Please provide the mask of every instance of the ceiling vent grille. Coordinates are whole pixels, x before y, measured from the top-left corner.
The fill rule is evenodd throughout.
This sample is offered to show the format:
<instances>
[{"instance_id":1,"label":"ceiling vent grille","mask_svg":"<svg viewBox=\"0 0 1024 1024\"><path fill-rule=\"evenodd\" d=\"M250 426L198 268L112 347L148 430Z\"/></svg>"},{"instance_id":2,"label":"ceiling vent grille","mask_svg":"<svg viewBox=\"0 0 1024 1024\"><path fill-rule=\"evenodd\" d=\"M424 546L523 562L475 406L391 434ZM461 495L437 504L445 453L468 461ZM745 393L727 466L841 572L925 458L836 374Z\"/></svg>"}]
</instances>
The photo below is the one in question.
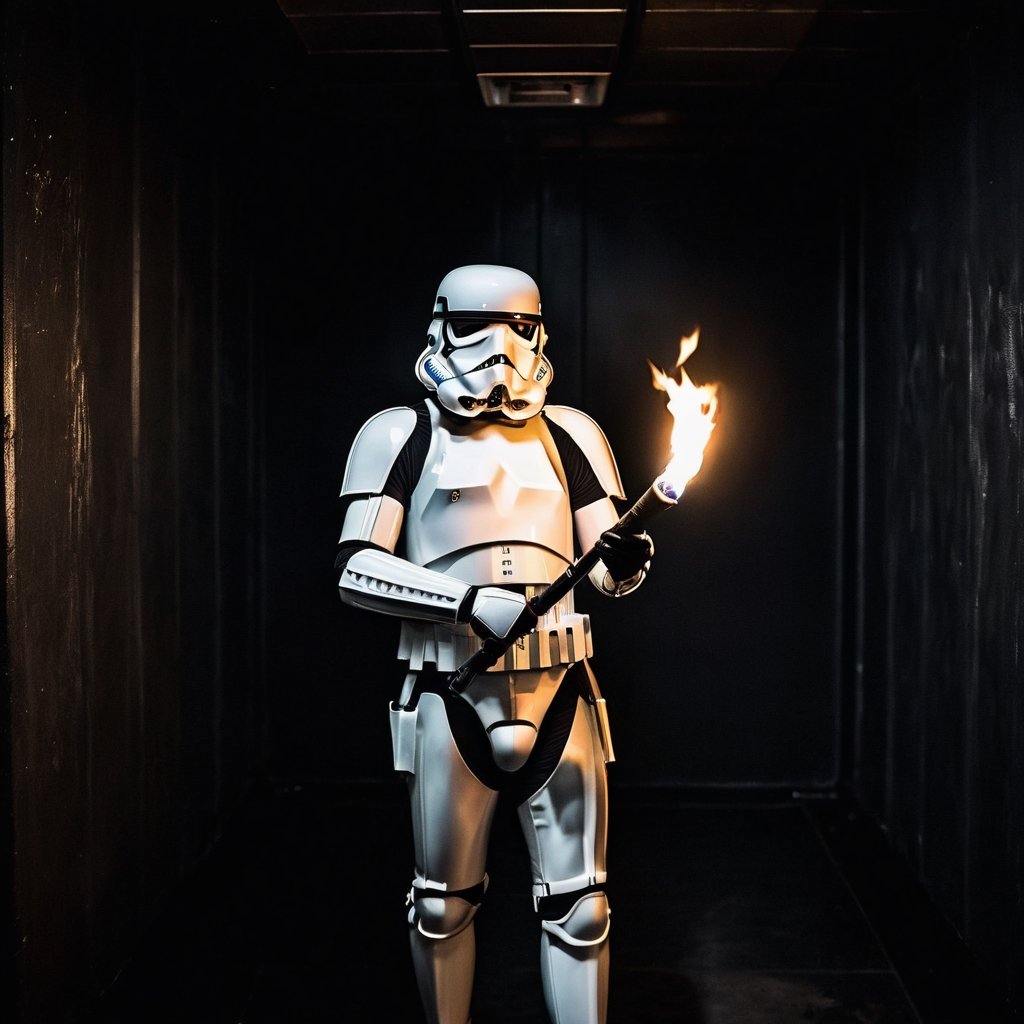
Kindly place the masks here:
<instances>
[{"instance_id":1,"label":"ceiling vent grille","mask_svg":"<svg viewBox=\"0 0 1024 1024\"><path fill-rule=\"evenodd\" d=\"M547 73L530 73L515 75L483 74L477 76L484 102L489 107L517 108L552 107L596 107L603 103L609 80L609 74Z\"/></svg>"}]
</instances>

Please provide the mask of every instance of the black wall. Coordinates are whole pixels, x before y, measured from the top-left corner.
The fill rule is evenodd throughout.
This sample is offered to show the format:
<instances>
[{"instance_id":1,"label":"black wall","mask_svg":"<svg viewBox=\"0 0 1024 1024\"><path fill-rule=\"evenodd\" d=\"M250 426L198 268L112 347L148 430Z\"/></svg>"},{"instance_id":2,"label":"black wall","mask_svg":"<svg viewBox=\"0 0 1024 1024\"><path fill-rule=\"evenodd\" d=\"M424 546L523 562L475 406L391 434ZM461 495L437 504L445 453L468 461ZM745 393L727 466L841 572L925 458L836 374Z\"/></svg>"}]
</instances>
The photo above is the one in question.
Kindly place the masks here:
<instances>
[{"instance_id":1,"label":"black wall","mask_svg":"<svg viewBox=\"0 0 1024 1024\"><path fill-rule=\"evenodd\" d=\"M1024 946L1021 882L1024 863L1024 707L1022 701L1024 634L1024 462L1022 456L1024 337L1024 81L1020 73L1024 44L1020 14L1007 7L1000 16L980 20L937 75L874 126L864 163L859 333L863 388L863 576L860 594L863 646L851 692L852 789L877 816L930 894L1005 989L1020 997Z\"/></svg>"},{"instance_id":2,"label":"black wall","mask_svg":"<svg viewBox=\"0 0 1024 1024\"><path fill-rule=\"evenodd\" d=\"M7 603L10 693L3 719L11 741L10 805L14 923L12 948L22 1020L47 1024L73 1019L74 1007L113 978L248 787L262 756L263 719L260 590L262 379L259 266L263 245L251 226L247 143L252 137L212 25L179 19L158 27L69 5L24 4L7 5L4 101L4 374Z\"/></svg>"}]
</instances>

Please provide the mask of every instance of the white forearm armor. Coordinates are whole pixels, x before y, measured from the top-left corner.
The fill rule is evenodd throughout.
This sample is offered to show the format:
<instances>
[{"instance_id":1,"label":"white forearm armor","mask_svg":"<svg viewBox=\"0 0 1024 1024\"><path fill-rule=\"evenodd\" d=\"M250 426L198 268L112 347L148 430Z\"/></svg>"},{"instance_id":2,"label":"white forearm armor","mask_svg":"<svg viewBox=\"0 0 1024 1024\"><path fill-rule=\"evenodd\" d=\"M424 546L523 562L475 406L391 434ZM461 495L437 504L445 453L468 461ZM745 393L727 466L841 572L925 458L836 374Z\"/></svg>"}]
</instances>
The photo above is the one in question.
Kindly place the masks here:
<instances>
[{"instance_id":1,"label":"white forearm armor","mask_svg":"<svg viewBox=\"0 0 1024 1024\"><path fill-rule=\"evenodd\" d=\"M471 590L470 585L445 574L418 566L387 552L372 548L364 548L355 552L347 561L338 582L343 600L352 605L387 614L427 621L454 624L460 620L459 612ZM467 621L465 613L460 621Z\"/></svg>"},{"instance_id":2,"label":"white forearm armor","mask_svg":"<svg viewBox=\"0 0 1024 1024\"><path fill-rule=\"evenodd\" d=\"M390 553L372 548L364 548L354 552L345 565L338 583L343 599L355 606L404 618L452 625L468 622L478 635L505 638L516 624L525 607L525 597L497 587L475 587L442 573L415 565Z\"/></svg>"}]
</instances>

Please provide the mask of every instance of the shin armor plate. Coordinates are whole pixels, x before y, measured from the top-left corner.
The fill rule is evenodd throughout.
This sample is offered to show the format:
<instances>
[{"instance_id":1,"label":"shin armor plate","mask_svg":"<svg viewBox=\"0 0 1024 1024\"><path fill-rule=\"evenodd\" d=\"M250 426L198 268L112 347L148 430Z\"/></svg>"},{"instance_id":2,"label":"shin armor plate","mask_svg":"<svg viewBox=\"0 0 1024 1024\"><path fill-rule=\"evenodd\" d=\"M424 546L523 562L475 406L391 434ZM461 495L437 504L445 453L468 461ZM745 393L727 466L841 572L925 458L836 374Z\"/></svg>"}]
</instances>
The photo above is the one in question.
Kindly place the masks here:
<instances>
[{"instance_id":1,"label":"shin armor plate","mask_svg":"<svg viewBox=\"0 0 1024 1024\"><path fill-rule=\"evenodd\" d=\"M556 920L542 921L541 970L546 1004L553 1024L604 1024L606 1017L609 962L608 935L610 924L610 911L606 894L598 890L581 896L567 914Z\"/></svg>"},{"instance_id":2,"label":"shin armor plate","mask_svg":"<svg viewBox=\"0 0 1024 1024\"><path fill-rule=\"evenodd\" d=\"M484 882L472 889L456 893L430 887L419 879L415 880L409 895L410 944L415 974L422 1001L429 1024L465 1024L469 1021L470 1005L475 967L475 942L473 919L480 905L487 881L485 876Z\"/></svg>"}]
</instances>

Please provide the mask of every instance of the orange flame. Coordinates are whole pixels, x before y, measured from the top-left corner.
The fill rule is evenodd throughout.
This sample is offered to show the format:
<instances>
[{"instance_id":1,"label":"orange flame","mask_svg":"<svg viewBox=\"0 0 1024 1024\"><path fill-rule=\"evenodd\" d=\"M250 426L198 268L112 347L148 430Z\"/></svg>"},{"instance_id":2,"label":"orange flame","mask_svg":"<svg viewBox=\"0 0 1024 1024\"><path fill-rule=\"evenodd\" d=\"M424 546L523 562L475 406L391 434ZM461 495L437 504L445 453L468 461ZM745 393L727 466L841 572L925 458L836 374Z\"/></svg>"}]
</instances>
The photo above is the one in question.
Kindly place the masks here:
<instances>
[{"instance_id":1,"label":"orange flame","mask_svg":"<svg viewBox=\"0 0 1024 1024\"><path fill-rule=\"evenodd\" d=\"M682 366L698 347L699 330L698 326L691 335L681 337L676 365L679 370L679 380L672 378L649 361L654 387L669 394L668 408L674 418L670 444L671 458L655 484L676 499L681 495L686 485L699 471L703 462L704 452L714 427L718 404L716 384L695 385Z\"/></svg>"}]
</instances>

